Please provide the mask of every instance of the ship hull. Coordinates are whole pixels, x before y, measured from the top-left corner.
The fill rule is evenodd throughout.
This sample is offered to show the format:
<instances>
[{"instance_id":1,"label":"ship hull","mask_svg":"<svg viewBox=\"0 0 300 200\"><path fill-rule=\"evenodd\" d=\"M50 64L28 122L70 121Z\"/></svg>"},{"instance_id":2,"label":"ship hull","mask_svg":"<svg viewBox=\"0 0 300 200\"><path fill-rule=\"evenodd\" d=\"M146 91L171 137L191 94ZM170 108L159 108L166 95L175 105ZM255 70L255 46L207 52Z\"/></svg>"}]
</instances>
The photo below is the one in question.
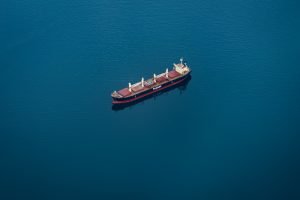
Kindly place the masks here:
<instances>
[{"instance_id":1,"label":"ship hull","mask_svg":"<svg viewBox=\"0 0 300 200\"><path fill-rule=\"evenodd\" d=\"M161 92L177 85L183 82L189 77L190 77L190 72L184 76L178 78L172 81L167 82L150 89L140 93L134 96L127 97L121 98L113 98L112 104L116 105L121 104L129 104L136 101L141 100L156 93Z\"/></svg>"}]
</instances>

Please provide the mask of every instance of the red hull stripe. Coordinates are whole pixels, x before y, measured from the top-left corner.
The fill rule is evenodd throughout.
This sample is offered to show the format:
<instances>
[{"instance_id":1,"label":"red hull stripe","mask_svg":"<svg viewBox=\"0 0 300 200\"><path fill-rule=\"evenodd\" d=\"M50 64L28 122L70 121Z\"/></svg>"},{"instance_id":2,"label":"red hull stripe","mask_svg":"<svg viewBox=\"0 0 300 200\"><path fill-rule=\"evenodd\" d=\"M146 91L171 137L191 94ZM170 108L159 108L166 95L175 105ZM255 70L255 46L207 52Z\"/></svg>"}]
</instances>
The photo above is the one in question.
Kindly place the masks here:
<instances>
[{"instance_id":1,"label":"red hull stripe","mask_svg":"<svg viewBox=\"0 0 300 200\"><path fill-rule=\"evenodd\" d=\"M164 89L172 86L178 84L186 79L187 76L181 80L177 82L175 82L171 84L160 88L156 90L154 90L148 93L135 98L129 100L119 101L114 101L111 103L116 104L122 104L132 102L142 98L149 95Z\"/></svg>"}]
</instances>

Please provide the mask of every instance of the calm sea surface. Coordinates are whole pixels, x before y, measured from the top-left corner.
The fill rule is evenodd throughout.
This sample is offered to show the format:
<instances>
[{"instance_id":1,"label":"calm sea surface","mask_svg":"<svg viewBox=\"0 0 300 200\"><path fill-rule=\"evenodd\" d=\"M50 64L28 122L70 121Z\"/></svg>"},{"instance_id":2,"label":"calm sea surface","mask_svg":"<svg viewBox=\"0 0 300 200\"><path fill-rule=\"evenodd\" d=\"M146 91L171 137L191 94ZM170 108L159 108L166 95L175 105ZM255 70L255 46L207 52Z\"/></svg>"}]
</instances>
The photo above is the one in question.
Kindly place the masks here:
<instances>
[{"instance_id":1,"label":"calm sea surface","mask_svg":"<svg viewBox=\"0 0 300 200\"><path fill-rule=\"evenodd\" d=\"M299 180L300 156L299 150L300 90L300 39L300 2L295 0L255 0L241 1L235 0L137 1L91 0L7 1L0 2L0 165L0 199L36 199L40 200L67 199L138 199L173 199L298 199L300 187ZM162 94L121 110L112 109L110 93L127 85L129 81L133 83L171 67L182 55L192 69L192 79L184 86Z\"/></svg>"}]
</instances>

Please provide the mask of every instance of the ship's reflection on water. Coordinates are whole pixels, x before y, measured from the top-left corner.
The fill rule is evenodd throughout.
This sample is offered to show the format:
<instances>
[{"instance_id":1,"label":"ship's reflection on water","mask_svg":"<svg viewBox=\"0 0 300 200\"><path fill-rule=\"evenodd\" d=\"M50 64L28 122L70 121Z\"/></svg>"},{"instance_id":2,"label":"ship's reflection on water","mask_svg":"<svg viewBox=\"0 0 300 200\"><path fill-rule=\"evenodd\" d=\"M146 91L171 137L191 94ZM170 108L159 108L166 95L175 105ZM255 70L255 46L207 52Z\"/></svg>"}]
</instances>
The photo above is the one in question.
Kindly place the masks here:
<instances>
[{"instance_id":1,"label":"ship's reflection on water","mask_svg":"<svg viewBox=\"0 0 300 200\"><path fill-rule=\"evenodd\" d=\"M182 93L185 91L188 85L192 78L191 74L187 79L177 85L171 87L157 93L152 94L144 98L131 103L123 104L112 105L112 110L115 111L119 111L133 106L141 102L151 99L155 99L154 97L162 95L168 92L169 91L177 89Z\"/></svg>"}]
</instances>

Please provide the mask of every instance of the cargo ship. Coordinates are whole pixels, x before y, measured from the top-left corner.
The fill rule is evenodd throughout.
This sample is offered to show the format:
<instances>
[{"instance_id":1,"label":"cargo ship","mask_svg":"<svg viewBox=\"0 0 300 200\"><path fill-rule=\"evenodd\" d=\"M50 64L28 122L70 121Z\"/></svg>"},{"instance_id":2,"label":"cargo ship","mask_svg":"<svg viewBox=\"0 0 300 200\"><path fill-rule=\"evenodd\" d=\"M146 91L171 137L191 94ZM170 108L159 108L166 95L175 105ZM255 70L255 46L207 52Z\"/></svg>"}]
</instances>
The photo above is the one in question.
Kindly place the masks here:
<instances>
[{"instance_id":1,"label":"cargo ship","mask_svg":"<svg viewBox=\"0 0 300 200\"><path fill-rule=\"evenodd\" d=\"M183 58L181 58L179 63L173 65L173 69L169 71L168 67L163 73L157 75L153 73L153 77L146 80L142 77L141 81L134 84L128 83L128 87L122 89L117 91L115 91L111 94L112 100L112 104L128 104L147 97L148 96L159 92L181 83L187 79L190 75L191 71L190 67L185 63L183 63Z\"/></svg>"}]
</instances>

